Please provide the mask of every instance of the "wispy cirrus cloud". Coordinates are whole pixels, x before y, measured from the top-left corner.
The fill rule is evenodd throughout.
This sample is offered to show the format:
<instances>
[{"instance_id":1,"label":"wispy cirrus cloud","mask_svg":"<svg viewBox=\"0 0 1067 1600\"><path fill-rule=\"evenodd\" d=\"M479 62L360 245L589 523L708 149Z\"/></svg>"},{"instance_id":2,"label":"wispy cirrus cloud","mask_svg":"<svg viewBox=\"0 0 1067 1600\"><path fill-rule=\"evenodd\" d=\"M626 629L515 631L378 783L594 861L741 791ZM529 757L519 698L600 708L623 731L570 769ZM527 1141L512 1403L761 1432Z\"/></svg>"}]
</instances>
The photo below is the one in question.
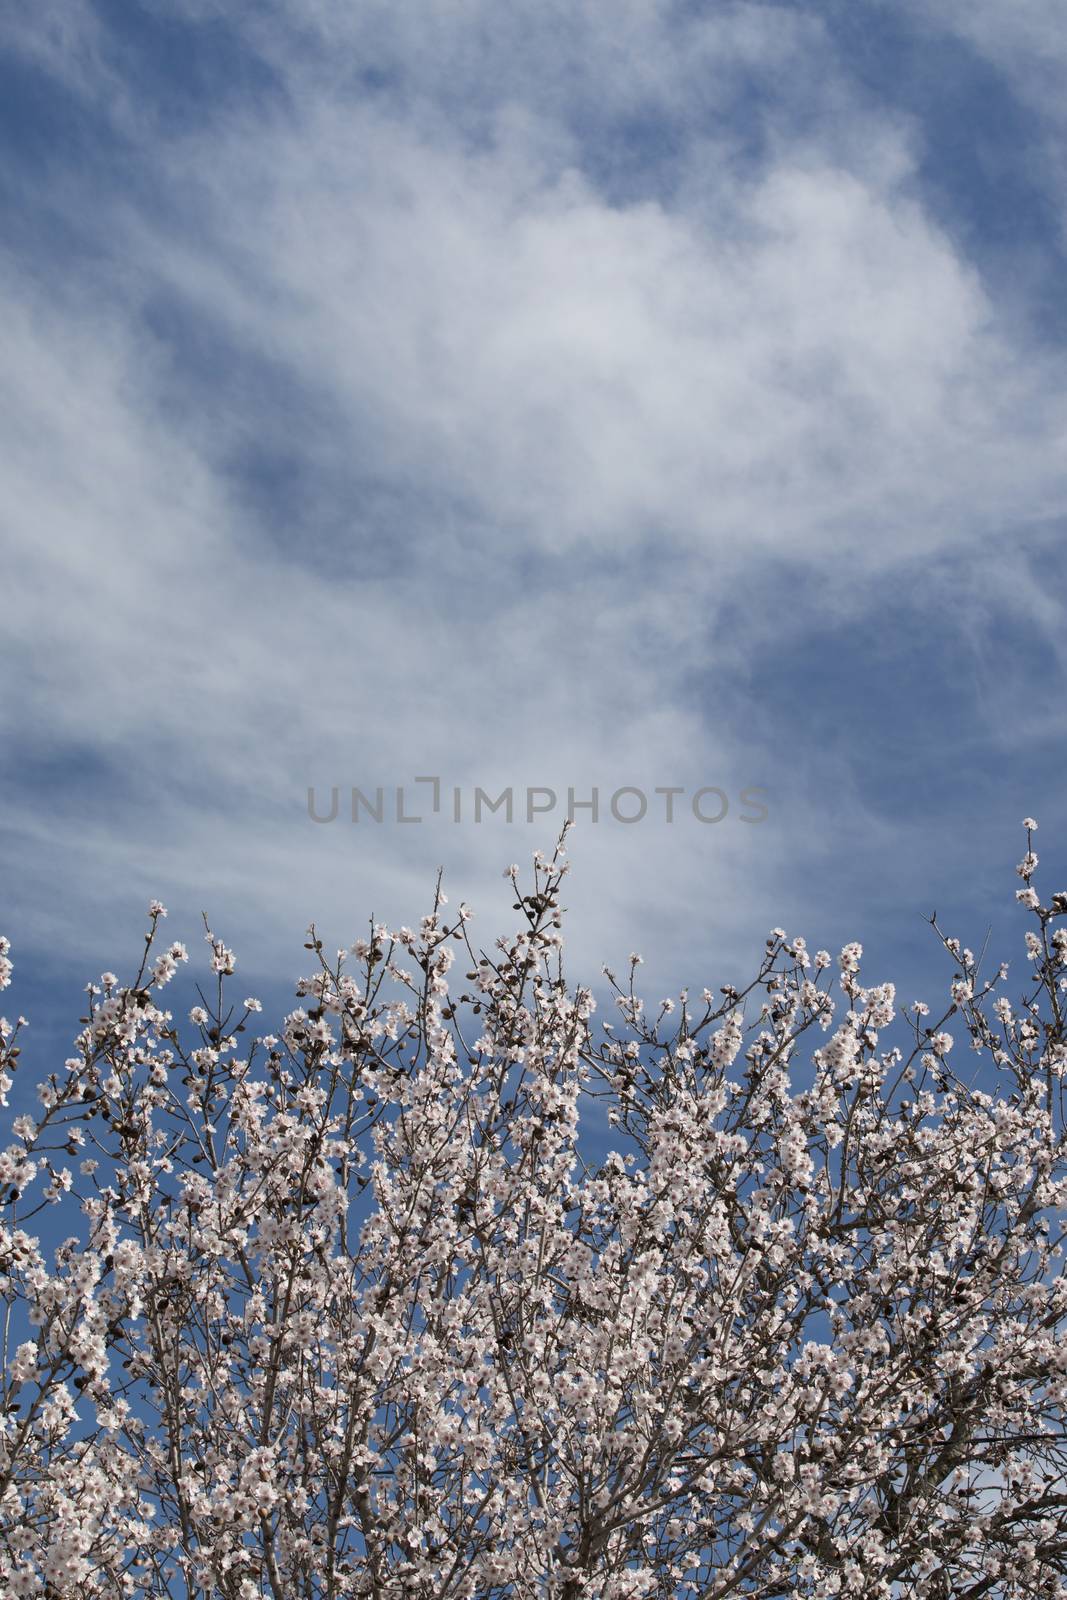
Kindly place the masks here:
<instances>
[{"instance_id":1,"label":"wispy cirrus cloud","mask_svg":"<svg viewBox=\"0 0 1067 1600\"><path fill-rule=\"evenodd\" d=\"M120 19L110 6L41 13L11 46L57 109L78 107L79 148L13 163L6 177L24 216L60 218L71 253L46 252L30 227L0 274L10 397L1 414L8 488L9 645L5 819L9 893L33 938L89 947L138 886L187 908L220 898L263 965L311 914L345 937L367 904L410 921L440 860L460 892L502 906L497 867L546 839L524 828L315 829L303 811L306 785L400 783L426 771L467 786L767 785L773 814L763 829L589 825L576 838L580 955L615 958L651 928L667 964L692 961L694 928L719 958L816 893L830 923L895 849L899 897L959 864L958 825L932 822L921 839L889 753L857 703L885 622L923 590L924 622L898 647L935 661L931 633L988 639L990 610L1055 638L1061 606L1042 569L1062 514L1064 402L1060 353L1037 343L923 188L923 118L865 90L826 17L769 6L723 7L710 18L663 3L587 8L564 19L550 7L218 7L201 0ZM930 756L956 738L994 760L1011 728L982 725L1019 633L1008 626L989 672L943 718L920 708ZM822 682L818 726L789 656Z\"/></svg>"}]
</instances>

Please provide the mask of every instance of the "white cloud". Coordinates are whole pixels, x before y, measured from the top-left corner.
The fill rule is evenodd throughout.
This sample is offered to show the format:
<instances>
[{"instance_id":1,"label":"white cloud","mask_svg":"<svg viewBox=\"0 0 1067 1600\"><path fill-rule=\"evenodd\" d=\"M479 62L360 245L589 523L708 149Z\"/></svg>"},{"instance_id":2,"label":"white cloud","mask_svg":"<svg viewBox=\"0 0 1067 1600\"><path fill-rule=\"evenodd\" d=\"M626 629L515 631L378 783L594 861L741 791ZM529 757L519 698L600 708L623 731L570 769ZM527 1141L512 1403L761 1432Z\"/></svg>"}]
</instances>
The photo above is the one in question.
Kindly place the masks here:
<instances>
[{"instance_id":1,"label":"white cloud","mask_svg":"<svg viewBox=\"0 0 1067 1600\"><path fill-rule=\"evenodd\" d=\"M651 201L611 206L573 166L555 167L523 123L507 127L491 152L426 142L403 122L340 104L299 120L232 128L225 144L190 141L172 159L201 175L214 234L210 274L159 240L155 268L228 329L331 393L339 431L371 432L386 471L411 475L470 508L472 520L553 550L588 543L619 549L648 538L719 553L743 543L773 550L804 540L825 547L879 538L909 552L1012 513L1023 461L1032 485L1050 479L1049 456L1063 435L1063 399L1052 401L1040 360L1007 347L977 278L911 194L902 146L879 183L828 163L815 149L787 153L761 173L721 178L686 210ZM723 154L702 143L702 161Z\"/></svg>"},{"instance_id":2,"label":"white cloud","mask_svg":"<svg viewBox=\"0 0 1067 1600\"><path fill-rule=\"evenodd\" d=\"M66 809L29 790L6 817L26 853L17 875L22 901L53 906L79 885L66 930L42 916L37 931L81 946L94 918L127 902L133 885L229 916L265 963L310 914L348 938L368 907L410 921L443 858L455 893L500 903L497 868L546 838L498 829L380 829L314 829L302 812L306 785L393 784L430 770L467 786L776 784L780 816L764 829L584 828L575 839L581 956L620 957L650 924L679 957L712 920L719 947L762 937L764 909L798 863L889 842L840 771L788 746L788 707L761 745L746 739L743 703L700 704L692 683L729 682L741 663L719 627L774 565L805 563L860 603L903 560L976 551L1011 519L1046 514L1062 489L1063 399L1047 357L1012 344L973 271L915 196L913 132L853 104L815 28L767 8L669 28L666 5L583 9L580 34L560 44L550 7L488 13L481 6L233 11L289 85L288 107L234 106L202 131L162 140L146 106L121 113L149 146L161 206L101 193L76 214L116 263L46 290L9 271L0 286L17 399L4 414L14 598L8 631L23 687L5 706L8 739L35 753L92 743L115 764L114 816L77 817L77 776ZM686 110L668 192L622 197L598 179L580 117L665 106L675 92ZM325 499L298 503L291 529L268 535L235 485L250 444L299 458ZM780 81L783 125L748 159L716 115L742 68ZM352 96L347 50L361 46L367 63L404 79L382 102ZM793 138L792 102L811 91L818 59L827 112ZM751 616L748 649L774 649L788 621L772 608ZM372 517L344 500L379 484L394 490L404 513ZM177 304L184 320L169 347L157 310ZM192 330L209 353L193 373L181 339Z\"/></svg>"},{"instance_id":3,"label":"white cloud","mask_svg":"<svg viewBox=\"0 0 1067 1600\"><path fill-rule=\"evenodd\" d=\"M36 0L34 7L0 13L0 44L6 50L59 79L70 89L79 90L91 82L98 86L100 76L105 72L102 47L103 31L91 0Z\"/></svg>"}]
</instances>

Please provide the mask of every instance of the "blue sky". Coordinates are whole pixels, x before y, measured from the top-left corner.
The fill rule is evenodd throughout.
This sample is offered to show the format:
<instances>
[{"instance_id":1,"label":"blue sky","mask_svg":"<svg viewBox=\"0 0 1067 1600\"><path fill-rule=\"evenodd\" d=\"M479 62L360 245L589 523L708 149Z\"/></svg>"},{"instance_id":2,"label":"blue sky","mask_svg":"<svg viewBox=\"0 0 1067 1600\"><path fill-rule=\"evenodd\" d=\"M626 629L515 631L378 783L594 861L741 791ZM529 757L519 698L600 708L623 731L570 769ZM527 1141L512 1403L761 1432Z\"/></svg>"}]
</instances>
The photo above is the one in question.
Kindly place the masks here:
<instances>
[{"instance_id":1,"label":"blue sky","mask_svg":"<svg viewBox=\"0 0 1067 1600\"><path fill-rule=\"evenodd\" d=\"M424 910L439 863L487 942L509 922L505 864L549 843L554 824L313 825L306 788L393 786L435 772L446 785L615 791L619 786L766 787L768 821L584 823L574 833L571 902L575 978L641 949L658 992L745 976L775 923L825 945L861 938L869 977L932 995L943 977L920 916L936 907L963 938L1017 958L1022 922L1011 905L1025 813L1040 819L1041 888L1062 888L1065 827L1065 197L1067 33L1058 0L725 4L256 0L44 0L0 20L3 672L0 706L0 913L22 980L13 1000L43 1039L73 1031L77 985L134 955L148 897L170 905L169 933L195 945L201 906L242 958L251 988L272 994L301 969L303 929L313 916L331 943L350 943L371 911L399 925ZM54 983L72 997L68 1018L45 999Z\"/></svg>"}]
</instances>

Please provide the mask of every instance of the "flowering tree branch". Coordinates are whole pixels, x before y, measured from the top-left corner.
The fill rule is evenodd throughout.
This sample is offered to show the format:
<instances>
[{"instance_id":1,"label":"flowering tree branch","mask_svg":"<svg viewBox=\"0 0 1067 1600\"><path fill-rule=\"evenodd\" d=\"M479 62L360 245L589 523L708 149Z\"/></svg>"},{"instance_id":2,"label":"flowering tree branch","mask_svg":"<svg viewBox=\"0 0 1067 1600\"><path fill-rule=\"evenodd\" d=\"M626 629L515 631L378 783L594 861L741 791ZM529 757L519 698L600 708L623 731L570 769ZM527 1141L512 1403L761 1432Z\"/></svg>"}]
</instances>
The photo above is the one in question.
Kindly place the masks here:
<instances>
[{"instance_id":1,"label":"flowering tree branch","mask_svg":"<svg viewBox=\"0 0 1067 1600\"><path fill-rule=\"evenodd\" d=\"M5 1308L0 1388L0 1581L11 1595L227 1597L601 1600L928 1596L932 1600L1067 1598L1063 1229L1067 895L1039 899L1030 822L1018 896L1033 919L1022 999L931 918L950 968L943 1016L861 981L859 944L832 957L774 929L750 984L646 1006L633 956L625 982L606 974L617 1017L597 1026L592 990L567 984L561 962L565 849L536 859L528 893L511 868L521 929L486 952L473 945L467 907L450 917L441 885L418 931L381 926L332 959L311 929L309 975L277 1034L253 1034L256 1000L233 1001L236 957L207 927L211 982L180 1027L163 995L188 953L162 939L163 908L155 902L136 975L93 983L72 1056L39 1086L40 1116L16 1115L0 1160L0 1294ZM0 1022L0 1096L6 1106L20 1055L22 1022ZM617 1148L593 1164L579 1150L580 1117L613 1129ZM45 1249L39 1233L57 1217L68 1235ZM13 977L8 941L0 941L0 989Z\"/></svg>"}]
</instances>

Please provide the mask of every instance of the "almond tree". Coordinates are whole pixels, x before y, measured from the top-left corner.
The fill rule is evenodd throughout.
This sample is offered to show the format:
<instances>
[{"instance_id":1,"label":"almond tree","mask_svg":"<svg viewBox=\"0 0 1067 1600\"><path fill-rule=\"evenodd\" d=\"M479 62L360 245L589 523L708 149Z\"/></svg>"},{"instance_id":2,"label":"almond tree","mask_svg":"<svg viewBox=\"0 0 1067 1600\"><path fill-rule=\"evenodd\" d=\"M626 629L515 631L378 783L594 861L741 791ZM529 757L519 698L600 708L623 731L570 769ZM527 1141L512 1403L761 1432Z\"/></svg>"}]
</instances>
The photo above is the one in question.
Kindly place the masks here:
<instances>
[{"instance_id":1,"label":"almond tree","mask_svg":"<svg viewBox=\"0 0 1067 1600\"><path fill-rule=\"evenodd\" d=\"M234 954L208 929L212 980L180 1027L162 994L188 952L162 940L163 907L153 902L139 970L93 984L73 1055L39 1087L40 1116L16 1116L1 1160L0 1289L6 1308L0 1399L0 1579L11 1596L446 1597L596 1600L927 1596L931 1600L1067 1596L1063 1230L1067 896L1038 897L1030 820L1018 896L1032 916L1025 993L1016 999L931 918L949 968L950 994L938 1020L920 1003L897 1012L893 984L862 985L859 943L832 957L774 929L750 984L647 1008L637 993L637 955L623 984L606 974L618 1019L596 1026L592 990L566 984L561 964L564 845L536 860L528 893L510 869L522 930L484 953L472 943L468 908L450 917L441 890L418 931L380 926L332 959L311 930L308 976L277 1035L253 1035L258 1001L233 1001ZM578 1148L579 1116L609 1128L617 1149L593 1163ZM0 1094L6 1103L19 1053L20 1024L1 1023ZM8 942L1 942L0 988L11 980Z\"/></svg>"}]
</instances>

